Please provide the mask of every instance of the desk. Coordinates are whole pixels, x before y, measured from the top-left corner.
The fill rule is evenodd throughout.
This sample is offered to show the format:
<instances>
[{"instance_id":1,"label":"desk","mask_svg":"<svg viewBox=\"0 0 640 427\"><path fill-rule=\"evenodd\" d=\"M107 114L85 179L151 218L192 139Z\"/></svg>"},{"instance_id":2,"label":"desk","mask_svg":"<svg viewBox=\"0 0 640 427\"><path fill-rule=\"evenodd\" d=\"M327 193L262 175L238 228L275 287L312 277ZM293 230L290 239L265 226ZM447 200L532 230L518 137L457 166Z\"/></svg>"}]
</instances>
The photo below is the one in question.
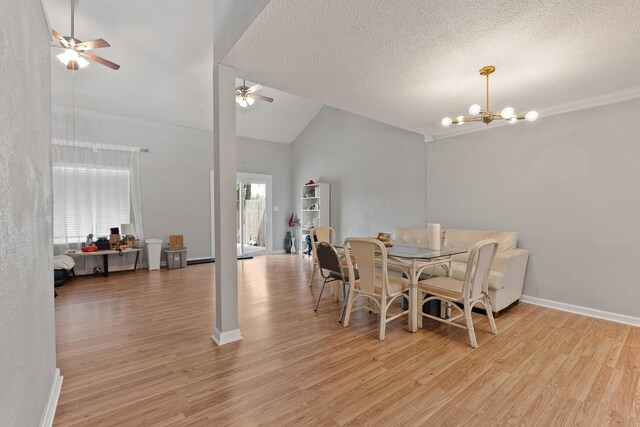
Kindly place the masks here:
<instances>
[{"instance_id":1,"label":"desk","mask_svg":"<svg viewBox=\"0 0 640 427\"><path fill-rule=\"evenodd\" d=\"M392 246L386 247L388 263L388 267L399 269L404 272L411 282L409 294L409 328L412 333L417 331L419 306L418 305L418 285L419 278L425 269L438 266L447 266L448 275L451 276L452 272L451 264L453 255L462 254L468 252L466 249L448 248L443 248L438 251L430 249L426 247L397 243L393 243ZM340 244L335 247L342 247Z\"/></svg>"},{"instance_id":2,"label":"desk","mask_svg":"<svg viewBox=\"0 0 640 427\"><path fill-rule=\"evenodd\" d=\"M103 258L104 269L103 273L104 277L108 277L109 273L108 264L108 259L109 255L120 254L120 253L124 254L136 252L136 255L133 270L135 273L137 266L137 264L141 248L127 248L120 252L115 250L102 250L90 252L86 252L78 251L74 253L67 254L72 257L102 256Z\"/></svg>"}]
</instances>

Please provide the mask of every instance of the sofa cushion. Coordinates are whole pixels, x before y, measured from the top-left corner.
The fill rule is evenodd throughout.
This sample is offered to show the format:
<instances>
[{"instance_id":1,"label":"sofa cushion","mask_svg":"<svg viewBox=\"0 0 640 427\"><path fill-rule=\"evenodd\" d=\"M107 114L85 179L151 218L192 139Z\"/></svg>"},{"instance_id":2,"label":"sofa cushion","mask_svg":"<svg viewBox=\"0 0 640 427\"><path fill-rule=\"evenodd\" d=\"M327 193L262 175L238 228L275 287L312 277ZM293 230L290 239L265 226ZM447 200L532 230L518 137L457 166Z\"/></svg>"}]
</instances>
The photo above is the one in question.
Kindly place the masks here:
<instances>
[{"instance_id":1,"label":"sofa cushion","mask_svg":"<svg viewBox=\"0 0 640 427\"><path fill-rule=\"evenodd\" d=\"M499 290L504 288L504 274L497 271L491 270L489 274L488 283L488 288L492 290ZM452 278L458 280L463 281L466 273L467 264L464 262L457 262L455 260L452 264ZM433 274L437 276L444 276L447 274L442 268L438 268L434 270Z\"/></svg>"},{"instance_id":2,"label":"sofa cushion","mask_svg":"<svg viewBox=\"0 0 640 427\"><path fill-rule=\"evenodd\" d=\"M480 241L488 239L494 239L498 241L498 246L497 253L503 252L517 247L517 233L513 232L498 231L492 230L466 230L449 228L445 230L446 235L445 239L448 247L471 249L474 245ZM469 256L469 252L463 254L455 255L451 258L455 261L466 263Z\"/></svg>"},{"instance_id":3,"label":"sofa cushion","mask_svg":"<svg viewBox=\"0 0 640 427\"><path fill-rule=\"evenodd\" d=\"M396 242L415 245L429 247L428 236L428 229L425 227L396 227L393 229L392 240Z\"/></svg>"}]
</instances>

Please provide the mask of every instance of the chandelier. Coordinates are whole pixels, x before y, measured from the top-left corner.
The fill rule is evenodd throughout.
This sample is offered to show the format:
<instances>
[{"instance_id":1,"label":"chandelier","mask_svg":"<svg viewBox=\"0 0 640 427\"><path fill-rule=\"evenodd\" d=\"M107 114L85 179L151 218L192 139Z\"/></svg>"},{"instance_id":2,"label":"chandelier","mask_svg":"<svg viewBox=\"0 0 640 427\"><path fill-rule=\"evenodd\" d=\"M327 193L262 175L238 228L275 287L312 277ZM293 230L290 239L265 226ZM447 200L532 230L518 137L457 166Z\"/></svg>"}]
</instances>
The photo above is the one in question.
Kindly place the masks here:
<instances>
[{"instance_id":1,"label":"chandelier","mask_svg":"<svg viewBox=\"0 0 640 427\"><path fill-rule=\"evenodd\" d=\"M495 71L495 66L486 66L479 71L481 75L486 76L486 108L484 109L478 104L472 105L469 109L469 114L473 117L466 117L461 115L453 119L446 117L441 122L444 127L448 127L453 124L462 125L467 122L483 122L487 125L495 120L505 120L510 124L514 124L521 120L534 121L539 117L536 111L529 111L526 115L516 114L512 107L506 107L499 113L491 112L489 108L489 75Z\"/></svg>"}]
</instances>

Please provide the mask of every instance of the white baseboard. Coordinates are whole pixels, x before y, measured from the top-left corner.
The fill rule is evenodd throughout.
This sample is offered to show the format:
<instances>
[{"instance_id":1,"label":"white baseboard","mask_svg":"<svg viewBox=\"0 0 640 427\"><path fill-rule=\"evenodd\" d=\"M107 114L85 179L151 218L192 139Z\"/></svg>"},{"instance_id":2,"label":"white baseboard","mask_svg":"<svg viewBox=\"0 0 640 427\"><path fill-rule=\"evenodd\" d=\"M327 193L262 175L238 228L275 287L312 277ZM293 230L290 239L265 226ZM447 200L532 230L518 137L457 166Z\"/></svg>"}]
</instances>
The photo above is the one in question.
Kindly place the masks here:
<instances>
[{"instance_id":1,"label":"white baseboard","mask_svg":"<svg viewBox=\"0 0 640 427\"><path fill-rule=\"evenodd\" d=\"M519 301L532 304L564 311L615 322L640 327L640 317L637 317L600 310L576 305L523 295L522 295Z\"/></svg>"},{"instance_id":2,"label":"white baseboard","mask_svg":"<svg viewBox=\"0 0 640 427\"><path fill-rule=\"evenodd\" d=\"M220 346L231 343L237 341L242 340L243 338L240 333L240 329L236 329L229 331L222 332L217 329L217 327L214 327L214 333L211 338L216 344Z\"/></svg>"},{"instance_id":3,"label":"white baseboard","mask_svg":"<svg viewBox=\"0 0 640 427\"><path fill-rule=\"evenodd\" d=\"M61 389L63 378L60 374L60 370L56 368L54 373L54 377L52 381L50 390L47 402L44 410L42 416L40 426L43 427L51 427L53 424L58 401Z\"/></svg>"},{"instance_id":4,"label":"white baseboard","mask_svg":"<svg viewBox=\"0 0 640 427\"><path fill-rule=\"evenodd\" d=\"M285 250L284 249L281 249L277 250L273 250L269 253L272 254L284 254L285 252Z\"/></svg>"}]
</instances>

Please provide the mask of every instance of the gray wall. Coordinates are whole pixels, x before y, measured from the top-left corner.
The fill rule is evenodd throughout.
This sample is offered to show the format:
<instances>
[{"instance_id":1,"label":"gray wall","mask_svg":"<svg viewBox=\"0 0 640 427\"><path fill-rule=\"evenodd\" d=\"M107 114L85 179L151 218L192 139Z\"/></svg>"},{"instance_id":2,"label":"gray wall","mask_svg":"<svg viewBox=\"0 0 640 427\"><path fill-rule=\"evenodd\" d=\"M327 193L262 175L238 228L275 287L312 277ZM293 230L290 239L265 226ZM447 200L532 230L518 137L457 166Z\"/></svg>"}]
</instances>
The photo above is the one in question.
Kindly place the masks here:
<instances>
[{"instance_id":1,"label":"gray wall","mask_svg":"<svg viewBox=\"0 0 640 427\"><path fill-rule=\"evenodd\" d=\"M210 171L213 166L213 151L212 132L85 110L76 109L75 130L75 139L99 143L136 146L150 149L150 153L141 153L140 163L143 224L146 238L162 238L166 242L170 234L185 234L185 243L189 249L189 259L211 257L210 184ZM274 212L273 227L274 250L283 249L283 238L286 226L286 216L290 209L290 178L291 148L289 144L281 144L247 138L237 137L238 171L273 175L273 206L279 206L279 212ZM55 138L67 138L67 133L70 128L69 117L65 108L53 106L53 134Z\"/></svg>"},{"instance_id":2,"label":"gray wall","mask_svg":"<svg viewBox=\"0 0 640 427\"><path fill-rule=\"evenodd\" d=\"M51 146L50 78L49 37L42 7L38 0L16 2L3 2L0 18L0 75L2 79L0 86L0 204L0 307L0 426L36 426L40 423L55 373L55 343L52 262Z\"/></svg>"},{"instance_id":3,"label":"gray wall","mask_svg":"<svg viewBox=\"0 0 640 427\"><path fill-rule=\"evenodd\" d=\"M237 136L237 172L245 172L272 175L272 191L273 207L279 207L278 211L272 213L273 251L284 250L284 236L288 228L287 223L291 209L291 144L277 143Z\"/></svg>"},{"instance_id":4,"label":"gray wall","mask_svg":"<svg viewBox=\"0 0 640 427\"><path fill-rule=\"evenodd\" d=\"M424 226L426 222L426 181L426 146L423 136L334 108L325 106L292 144L292 204L297 213L300 208L300 186L310 179L331 184L331 224L336 231L339 240L352 236L370 236L382 231L391 232L394 226Z\"/></svg>"},{"instance_id":5,"label":"gray wall","mask_svg":"<svg viewBox=\"0 0 640 427\"><path fill-rule=\"evenodd\" d=\"M640 245L640 168L638 164L640 157L640 99L628 102L539 119L537 123L523 123L451 138L428 144L428 220L451 227L510 230L519 232L519 246L530 250L530 256L524 290L526 295L634 316L640 316L640 299L638 249Z\"/></svg>"},{"instance_id":6,"label":"gray wall","mask_svg":"<svg viewBox=\"0 0 640 427\"><path fill-rule=\"evenodd\" d=\"M213 166L213 153L212 132L155 122L76 109L75 140L109 144L135 146L149 149L150 153L141 153L140 165L143 225L146 238L160 238L167 242L169 234L183 234L190 258L209 257L211 253L210 188L210 171ZM53 138L66 138L70 126L65 108L53 106Z\"/></svg>"}]
</instances>

